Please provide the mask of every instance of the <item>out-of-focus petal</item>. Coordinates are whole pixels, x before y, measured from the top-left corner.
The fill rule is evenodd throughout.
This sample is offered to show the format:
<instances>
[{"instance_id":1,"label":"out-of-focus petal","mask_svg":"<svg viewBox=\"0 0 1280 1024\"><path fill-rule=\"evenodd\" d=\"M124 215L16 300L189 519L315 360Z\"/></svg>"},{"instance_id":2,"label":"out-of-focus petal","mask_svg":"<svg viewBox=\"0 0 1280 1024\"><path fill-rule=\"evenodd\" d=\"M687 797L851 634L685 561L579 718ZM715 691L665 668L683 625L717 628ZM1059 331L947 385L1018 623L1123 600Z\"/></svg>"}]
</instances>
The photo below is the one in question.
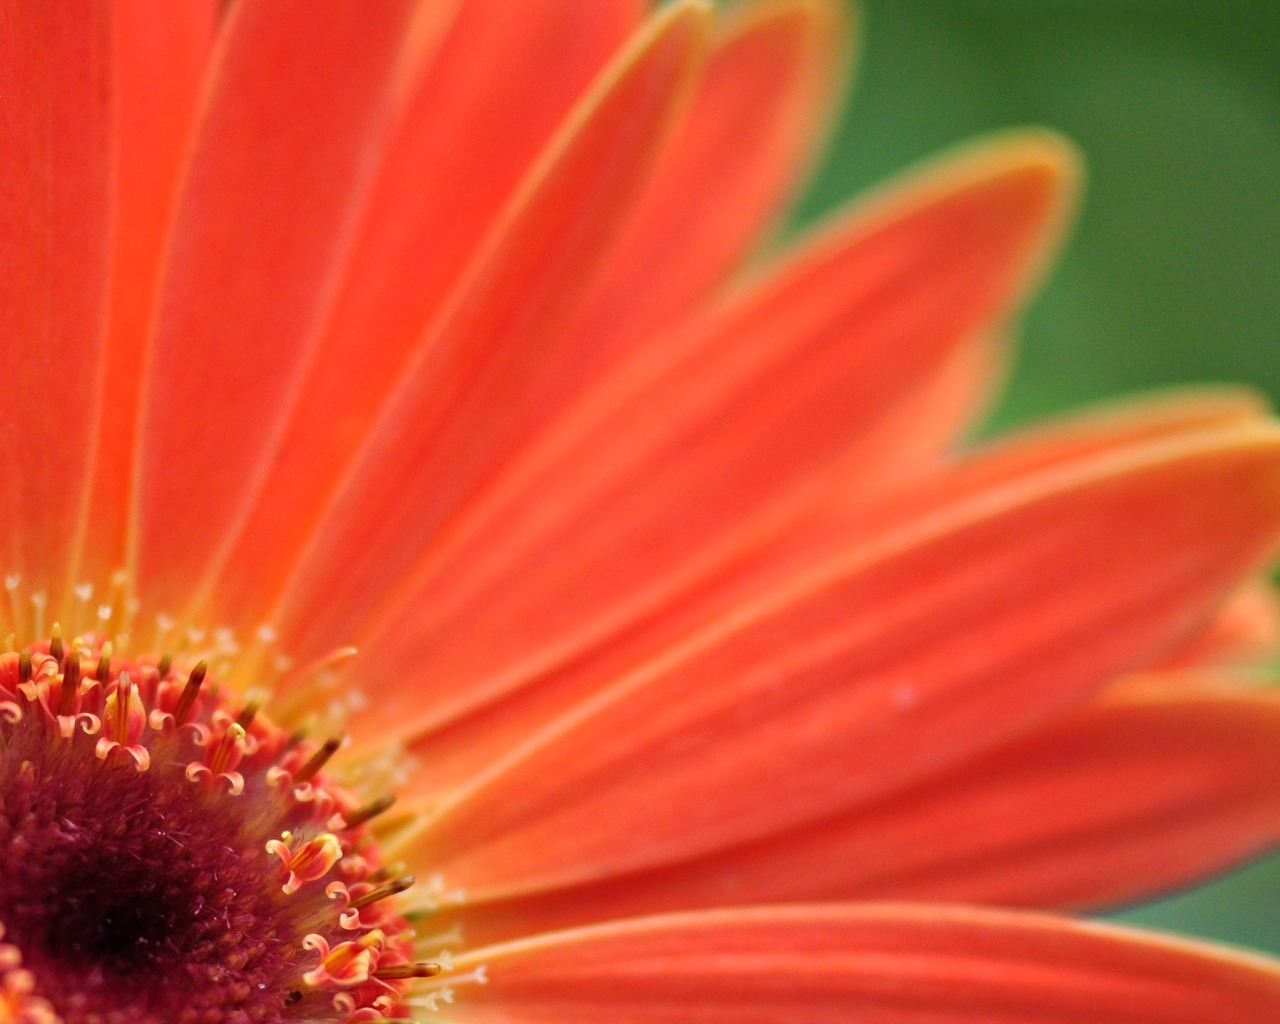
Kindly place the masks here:
<instances>
[{"instance_id":1,"label":"out-of-focus petal","mask_svg":"<svg viewBox=\"0 0 1280 1024\"><path fill-rule=\"evenodd\" d=\"M1162 659L1155 668L1177 669L1218 665L1245 666L1275 656L1280 645L1280 595L1267 579L1257 579L1244 584L1203 631Z\"/></svg>"},{"instance_id":2,"label":"out-of-focus petal","mask_svg":"<svg viewBox=\"0 0 1280 1024\"><path fill-rule=\"evenodd\" d=\"M201 570L243 511L243 500L268 463L270 448L301 374L313 355L320 324L351 240L350 235L391 110L393 70L410 9L406 0L334 0L320 16L309 0L249 0L231 7L213 58L212 77L176 214L157 305L155 337L143 386L136 570L141 600L150 609L180 617Z\"/></svg>"},{"instance_id":3,"label":"out-of-focus petal","mask_svg":"<svg viewBox=\"0 0 1280 1024\"><path fill-rule=\"evenodd\" d=\"M938 167L841 223L677 336L663 334L583 398L540 443L423 555L418 579L392 596L368 644L400 664L413 664L429 650L433 669L419 691L404 691L398 707L373 709L407 728L446 701L480 702L523 681L527 666L576 655L659 607L676 592L750 546L745 534L783 521L798 508L827 503L836 481L859 480L870 487L900 442L882 429L905 401L999 319L1059 224L1072 178L1070 158L1056 142L1033 135L984 146ZM336 605L329 632L371 611Z\"/></svg>"},{"instance_id":4,"label":"out-of-focus petal","mask_svg":"<svg viewBox=\"0 0 1280 1024\"><path fill-rule=\"evenodd\" d=\"M466 781L549 721L587 699L618 676L804 566L828 559L833 551L957 501L1035 473L1108 454L1113 456L1137 445L1204 431L1262 423L1266 405L1248 391L1214 388L1181 391L1093 411L1026 431L942 471L926 472L926 480L850 513L818 516L798 523L789 519L742 556L742 565L714 577L710 584L678 593L644 627L616 636L595 655L540 677L536 666L527 670L528 683L493 698L491 708L475 712L485 695L459 687L440 686L437 703L418 703L430 690L424 685L381 692L365 713L379 736L413 738L411 748L424 762L413 787L420 793L447 789ZM940 412L936 406L925 413L920 404L940 395L954 405L948 416L959 416L958 405L975 390L971 380L981 367L957 365L959 383L942 378L929 384L884 423L884 431L907 431L908 440L884 438L884 451L903 444L905 460L919 459L921 440L911 432ZM1226 608L1212 623L1206 622L1186 644L1193 644L1217 628ZM423 661L425 679L431 683L439 652ZM450 706L470 710L449 721ZM947 423L933 422L935 442ZM840 499L827 493L827 503L838 509ZM961 393L961 399L944 395L951 387ZM980 355L981 346L960 354ZM922 420L910 421L911 413L920 413Z\"/></svg>"},{"instance_id":5,"label":"out-of-focus petal","mask_svg":"<svg viewBox=\"0 0 1280 1024\"><path fill-rule=\"evenodd\" d=\"M1014 432L984 446L980 455L948 474L926 474L919 486L906 488L880 506L879 518L895 518L1007 482L1056 464L1127 445L1212 427L1216 428L1264 422L1269 416L1269 406L1262 396L1248 388L1231 386L1197 386L1156 391L1134 398L1102 403Z\"/></svg>"},{"instance_id":6,"label":"out-of-focus petal","mask_svg":"<svg viewBox=\"0 0 1280 1024\"><path fill-rule=\"evenodd\" d=\"M1272 555L1280 528L1280 432L1261 426L1195 434L1046 472L933 511L828 557L668 647L509 752L470 784L447 796L419 828L412 852L464 888L483 893L542 888L685 858L759 837L880 796L988 748L1088 695L1117 673L1150 661L1201 624L1233 583Z\"/></svg>"},{"instance_id":7,"label":"out-of-focus petal","mask_svg":"<svg viewBox=\"0 0 1280 1024\"><path fill-rule=\"evenodd\" d=\"M116 113L113 137L115 219L102 400L98 410L91 498L85 509L83 545L78 557L80 574L86 579L105 579L125 564L125 546L135 450L137 407L163 247L171 219L182 165L187 155L221 5L219 0L184 0L178 3L120 0L114 6L114 80Z\"/></svg>"},{"instance_id":8,"label":"out-of-focus petal","mask_svg":"<svg viewBox=\"0 0 1280 1024\"><path fill-rule=\"evenodd\" d=\"M1226 869L1280 841L1280 693L1211 677L1155 675L1135 677L1111 688L1089 706L973 762L942 773L884 800L686 863L514 901L467 905L465 919L469 941L481 942L648 913L722 905L830 899L915 899L1045 907L1094 908L1149 896Z\"/></svg>"},{"instance_id":9,"label":"out-of-focus petal","mask_svg":"<svg viewBox=\"0 0 1280 1024\"><path fill-rule=\"evenodd\" d=\"M399 383L418 343L431 340L427 327L516 188L577 99L641 20L640 0L540 0L513 4L508 0L462 3L448 26L432 26L442 36L413 80L370 187L370 195L310 373L300 385L297 406L235 546L222 551L212 619L240 626L261 623L317 517L389 395Z\"/></svg>"},{"instance_id":10,"label":"out-of-focus petal","mask_svg":"<svg viewBox=\"0 0 1280 1024\"><path fill-rule=\"evenodd\" d=\"M929 1024L1271 1024L1280 1017L1280 964L1265 958L1123 929L1035 915L963 908L885 904L761 909L647 918L558 933L476 951L456 963L459 975L485 964L486 985L460 985L448 1016L463 1024Z\"/></svg>"},{"instance_id":11,"label":"out-of-focus petal","mask_svg":"<svg viewBox=\"0 0 1280 1024\"><path fill-rule=\"evenodd\" d=\"M692 107L667 150L638 208L634 222L610 256L608 268L578 331L593 342L582 358L591 365L607 363L613 354L689 309L741 265L797 186L821 140L850 50L844 5L827 0L769 0L741 6L729 13Z\"/></svg>"},{"instance_id":12,"label":"out-of-focus petal","mask_svg":"<svg viewBox=\"0 0 1280 1024\"><path fill-rule=\"evenodd\" d=\"M622 228L677 113L686 103L710 43L710 8L696 0L664 6L583 100L505 215L421 347L293 574L278 613L284 646L305 659L351 637L369 605L403 577L404 559L449 522L459 502L483 483L513 447L524 443L529 423L542 417L561 391L560 360L572 347L560 330L587 293L598 259Z\"/></svg>"},{"instance_id":13,"label":"out-of-focus petal","mask_svg":"<svg viewBox=\"0 0 1280 1024\"><path fill-rule=\"evenodd\" d=\"M66 554L73 549L87 492L91 437L99 398L112 217L111 178L113 107L111 3L94 0L79 4L42 3L6 4L0 12L0 277L0 359L5 375L5 401L0 417L0 446L6 477L0 495L3 571L20 577L20 616L33 614L26 600L43 592L55 615L67 590L72 567ZM31 624L26 617L8 629Z\"/></svg>"}]
</instances>

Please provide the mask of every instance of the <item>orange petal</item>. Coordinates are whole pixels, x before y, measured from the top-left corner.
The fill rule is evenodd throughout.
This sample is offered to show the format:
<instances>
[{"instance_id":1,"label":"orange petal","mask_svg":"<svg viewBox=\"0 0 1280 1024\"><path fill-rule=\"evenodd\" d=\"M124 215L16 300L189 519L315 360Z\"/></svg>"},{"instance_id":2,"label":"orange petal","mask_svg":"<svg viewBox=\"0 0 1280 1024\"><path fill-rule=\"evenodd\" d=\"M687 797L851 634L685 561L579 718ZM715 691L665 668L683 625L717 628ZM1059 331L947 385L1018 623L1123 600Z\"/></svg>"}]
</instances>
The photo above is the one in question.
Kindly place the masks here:
<instances>
[{"instance_id":1,"label":"orange petal","mask_svg":"<svg viewBox=\"0 0 1280 1024\"><path fill-rule=\"evenodd\" d=\"M319 349L278 452L234 547L223 551L213 621L261 623L310 529L411 357L450 286L454 285L502 208L575 101L641 19L639 0L544 0L517 4L501 1L464 4L439 41L426 69L416 77L380 162Z\"/></svg>"},{"instance_id":2,"label":"orange petal","mask_svg":"<svg viewBox=\"0 0 1280 1024\"><path fill-rule=\"evenodd\" d=\"M907 506L925 508L940 501L970 494L1052 465L1121 446L1199 429L1261 422L1271 415L1267 400L1252 389L1236 386L1196 386L1170 388L1107 402L1035 424L984 444L980 456L951 474L935 475L916 490L905 491L899 504L894 504L892 515L902 515Z\"/></svg>"},{"instance_id":3,"label":"orange petal","mask_svg":"<svg viewBox=\"0 0 1280 1024\"><path fill-rule=\"evenodd\" d=\"M94 1L73 5L37 3L6 5L0 15L0 203L0 359L5 369L5 408L0 420L0 444L5 466L5 483L0 496L4 573L20 576L18 620L5 627L30 635L32 609L25 601L43 590L57 616L72 567L69 560L85 499L91 436L98 401L112 215L110 185L113 106L111 3Z\"/></svg>"},{"instance_id":4,"label":"orange petal","mask_svg":"<svg viewBox=\"0 0 1280 1024\"><path fill-rule=\"evenodd\" d=\"M114 199L116 214L104 374L105 397L98 412L92 496L86 510L80 577L101 580L124 565L129 499L131 491L138 397L165 234L172 216L179 174L197 114L197 102L221 6L218 0L192 0L176 3L121 0L114 5L116 119L114 137Z\"/></svg>"},{"instance_id":5,"label":"orange petal","mask_svg":"<svg viewBox=\"0 0 1280 1024\"><path fill-rule=\"evenodd\" d=\"M458 500L479 485L555 399L560 384L555 371L568 343L561 329L586 291L598 258L622 227L662 141L695 82L708 43L709 9L694 0L664 6L580 105L487 242L435 324L336 499L282 602L280 631L287 648L304 657L331 649L337 637L351 635L370 600L402 576L404 554L421 546L452 514Z\"/></svg>"},{"instance_id":6,"label":"orange petal","mask_svg":"<svg viewBox=\"0 0 1280 1024\"><path fill-rule=\"evenodd\" d=\"M243 496L264 470L275 434L316 341L316 331L350 240L351 221L367 185L369 153L375 152L389 116L393 67L410 9L406 0L335 0L319 18L310 0L266 0L235 4L224 22L169 249L156 314L156 333L143 390L141 477L139 483L137 574L144 606L181 616L193 582L240 513Z\"/></svg>"},{"instance_id":7,"label":"orange petal","mask_svg":"<svg viewBox=\"0 0 1280 1024\"><path fill-rule=\"evenodd\" d=\"M1280 646L1280 595L1267 579L1249 581L1226 603L1205 630L1163 658L1156 667L1170 669L1217 665L1231 665L1246 666L1274 656Z\"/></svg>"},{"instance_id":8,"label":"orange petal","mask_svg":"<svg viewBox=\"0 0 1280 1024\"><path fill-rule=\"evenodd\" d=\"M1280 527L1280 431L1260 426L1193 435L1042 473L897 525L866 543L828 553L811 567L673 644L516 748L470 784L444 797L417 834L412 853L469 891L501 893L583 880L681 859L757 838L878 796L979 752L1085 697L1120 671L1148 662L1203 622L1215 602L1273 552Z\"/></svg>"},{"instance_id":9,"label":"orange petal","mask_svg":"<svg viewBox=\"0 0 1280 1024\"><path fill-rule=\"evenodd\" d=\"M486 985L459 985L447 1016L464 1024L799 1024L1100 1024L1273 1024L1280 1016L1280 964L1267 958L1131 930L1037 915L965 908L885 904L776 908L656 917L548 935L468 953L456 961L455 974L464 975L485 964Z\"/></svg>"},{"instance_id":10,"label":"orange petal","mask_svg":"<svg viewBox=\"0 0 1280 1024\"><path fill-rule=\"evenodd\" d=\"M1154 895L1230 868L1280 841L1280 695L1209 677L1139 676L1108 690L1097 702L1026 737L884 800L686 863L508 902L466 906L467 940L478 942L659 911L770 902L830 899L918 899L1046 907L1097 907Z\"/></svg>"},{"instance_id":11,"label":"orange petal","mask_svg":"<svg viewBox=\"0 0 1280 1024\"><path fill-rule=\"evenodd\" d=\"M826 131L831 99L844 93L839 84L849 53L846 8L826 0L767 0L731 10L694 101L639 205L634 224L614 249L600 288L579 330L593 341L583 358L596 364L607 363L611 355L690 308L743 262L787 201L796 194L802 176Z\"/></svg>"},{"instance_id":12,"label":"orange petal","mask_svg":"<svg viewBox=\"0 0 1280 1024\"><path fill-rule=\"evenodd\" d=\"M905 485L891 490L887 497L857 510L859 530L874 532L947 503L963 499L1052 467L1149 441L1167 439L1205 429L1266 423L1270 418L1266 399L1244 387L1208 387L1174 388L1101 404L1036 424L986 443L971 457L960 459L941 473L928 467Z\"/></svg>"},{"instance_id":13,"label":"orange petal","mask_svg":"<svg viewBox=\"0 0 1280 1024\"><path fill-rule=\"evenodd\" d=\"M369 645L400 664L412 664L430 650L432 679L407 697L426 715L440 698L480 701L519 683L524 666L572 655L662 604L676 588L724 566L726 551L741 552L744 532L784 520L778 509L830 504L834 481L851 480L874 490L874 467L913 445L882 430L914 393L944 369L978 332L1000 316L1060 218L1070 175L1070 160L1055 143L1034 136L988 146L950 162L812 243L766 282L729 301L678 341L663 335L591 392L454 534L437 540L414 584L395 596ZM406 728L412 725L403 706L387 712Z\"/></svg>"},{"instance_id":14,"label":"orange petal","mask_svg":"<svg viewBox=\"0 0 1280 1024\"><path fill-rule=\"evenodd\" d=\"M539 665L520 666L500 682L511 689L458 686L449 674L438 675L449 638L422 660L420 681L411 686L413 665L401 669L403 684L383 692L358 717L361 732L379 737L412 739L412 749L425 760L413 787L420 793L462 784L553 718L594 695L603 686L693 630L764 591L800 567L824 560L835 547L853 545L891 526L1034 473L1180 435L1262 422L1265 405L1250 391L1208 388L1173 392L1096 410L1061 422L1040 426L992 447L887 501L883 500L853 515L840 514L781 521L776 534L739 555L741 565L715 577L711 584L673 593L659 613L636 629L612 637L583 663L539 675ZM928 426L925 438L886 436L883 451L901 444L904 458L917 465L924 453L917 445L944 437L947 417L957 416L960 403L939 394L939 382L972 397L975 388L964 377L976 371L960 362L959 385L944 378L928 384L882 425L885 434ZM372 647L376 652L395 645L393 633ZM943 404L923 411L919 404L940 396ZM463 637L479 630L478 622L470 622ZM1206 622L1204 636L1217 629ZM491 709L474 710L488 701Z\"/></svg>"}]
</instances>

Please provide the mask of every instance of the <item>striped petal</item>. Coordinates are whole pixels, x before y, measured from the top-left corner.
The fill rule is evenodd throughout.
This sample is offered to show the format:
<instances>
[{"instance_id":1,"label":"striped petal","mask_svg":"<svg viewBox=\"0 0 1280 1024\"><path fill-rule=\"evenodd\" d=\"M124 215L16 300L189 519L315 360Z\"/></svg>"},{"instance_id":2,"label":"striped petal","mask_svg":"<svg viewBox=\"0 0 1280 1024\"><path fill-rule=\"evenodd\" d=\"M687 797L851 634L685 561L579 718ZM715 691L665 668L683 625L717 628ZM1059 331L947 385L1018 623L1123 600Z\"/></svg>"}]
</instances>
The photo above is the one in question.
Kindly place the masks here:
<instances>
[{"instance_id":1,"label":"striped petal","mask_svg":"<svg viewBox=\"0 0 1280 1024\"><path fill-rule=\"evenodd\" d=\"M650 918L554 934L476 951L458 960L454 973L463 977L483 964L487 985L458 985L448 1017L463 1024L902 1024L1269 1024L1280 1018L1280 963L1226 949L1043 916L961 908L888 905L764 909Z\"/></svg>"},{"instance_id":2,"label":"striped petal","mask_svg":"<svg viewBox=\"0 0 1280 1024\"><path fill-rule=\"evenodd\" d=\"M92 495L86 508L77 578L103 580L125 565L125 549L136 443L137 408L165 239L172 217L183 160L187 156L221 4L216 0L167 3L150 0L118 0L114 7L116 119L113 139L115 219L102 399L96 424Z\"/></svg>"},{"instance_id":3,"label":"striped petal","mask_svg":"<svg viewBox=\"0 0 1280 1024\"><path fill-rule=\"evenodd\" d=\"M201 570L243 510L243 497L266 468L271 445L301 373L314 352L319 324L350 241L350 229L369 175L368 164L388 126L396 56L408 22L408 0L335 0L320 18L309 0L247 0L232 7L223 28L167 255L143 395L141 476L139 481L137 577L144 606L179 617Z\"/></svg>"},{"instance_id":4,"label":"striped petal","mask_svg":"<svg viewBox=\"0 0 1280 1024\"><path fill-rule=\"evenodd\" d=\"M752 252L789 197L794 196L827 125L831 99L843 92L839 84L850 51L845 9L827 0L770 0L730 10L694 101L645 192L632 225L615 248L594 299L577 330L593 342L583 359L596 366L706 298Z\"/></svg>"},{"instance_id":5,"label":"striped petal","mask_svg":"<svg viewBox=\"0 0 1280 1024\"><path fill-rule=\"evenodd\" d=\"M388 397L402 379L432 320L507 203L577 99L641 20L639 0L544 0L515 4L505 0L464 3L439 26L424 68L411 83L369 189L370 193L308 377L300 383L290 422L233 545L225 545L205 584L214 588L211 620L244 627L264 621L303 543ZM451 5L437 4L423 8L434 13Z\"/></svg>"},{"instance_id":6,"label":"striped petal","mask_svg":"<svg viewBox=\"0 0 1280 1024\"><path fill-rule=\"evenodd\" d=\"M464 918L469 942L481 942L660 911L772 902L841 899L914 899L1044 907L1095 908L1154 895L1224 871L1280 842L1280 693L1204 676L1151 675L1126 680L1083 709L996 750L878 802L689 862L515 901L467 905Z\"/></svg>"},{"instance_id":7,"label":"striped petal","mask_svg":"<svg viewBox=\"0 0 1280 1024\"><path fill-rule=\"evenodd\" d=\"M386 714L406 730L451 703L481 703L609 639L723 566L800 509L830 503L836 481L852 480L872 489L886 462L900 468L900 435L885 429L924 388L1006 308L1059 222L1071 175L1069 158L1056 143L1035 136L987 146L946 164L851 218L676 338L663 334L592 391L447 534L424 554L418 579L395 594L370 632L367 644L398 664L415 664L430 652L431 675Z\"/></svg>"},{"instance_id":8,"label":"striped petal","mask_svg":"<svg viewBox=\"0 0 1280 1024\"><path fill-rule=\"evenodd\" d=\"M563 129L450 299L343 484L290 581L276 617L287 648L303 657L326 654L338 637L351 638L368 606L403 576L403 559L449 522L458 505L526 435L528 425L556 405L561 357L573 351L561 329L586 293L597 262L624 224L661 144L696 81L710 39L709 9L692 0L665 6L603 76Z\"/></svg>"},{"instance_id":9,"label":"striped petal","mask_svg":"<svg viewBox=\"0 0 1280 1024\"><path fill-rule=\"evenodd\" d=\"M799 574L673 644L513 750L468 785L446 796L411 841L411 851L468 890L484 894L533 890L686 858L760 837L883 795L1011 736L1094 691L1118 672L1148 662L1201 625L1238 578L1266 560L1280 531L1280 435L1265 426L1195 434L1054 469L940 508L845 551L832 551Z\"/></svg>"},{"instance_id":10,"label":"striped petal","mask_svg":"<svg viewBox=\"0 0 1280 1024\"><path fill-rule=\"evenodd\" d=\"M614 639L599 655L559 673L531 674L531 684L501 694L482 710L485 694L458 687L444 692L440 705L421 704L424 688L404 685L380 693L357 718L376 723L373 732L380 737L403 736L424 763L413 787L420 796L461 785L553 719L593 697L598 690L700 626L758 595L801 567L824 559L839 545L854 545L884 529L1038 472L1201 431L1264 423L1265 404L1252 392L1229 389L1193 389L1154 396L1048 423L1014 436L861 511L854 515L818 516L801 522L787 521L778 534L744 556L743 564L706 586L680 594L643 628ZM1267 642L1269 623L1256 597L1241 593L1176 649L1161 656L1172 665L1206 664L1248 656ZM902 416L919 413L923 419L889 418L884 429L913 434L928 418L915 400L905 403ZM421 663L434 671L439 663L438 652ZM469 710L451 715L449 701ZM926 387L920 397L926 401L938 392Z\"/></svg>"},{"instance_id":11,"label":"striped petal","mask_svg":"<svg viewBox=\"0 0 1280 1024\"><path fill-rule=\"evenodd\" d=\"M5 369L5 402L0 424L5 480L0 499L4 572L17 582L20 607L10 628L30 627L34 609L26 602L48 600L55 615L69 589L67 552L74 548L85 500L91 438L99 401L112 217L111 173L114 106L112 4L94 0L80 4L6 4L0 12L0 267L0 360Z\"/></svg>"}]
</instances>

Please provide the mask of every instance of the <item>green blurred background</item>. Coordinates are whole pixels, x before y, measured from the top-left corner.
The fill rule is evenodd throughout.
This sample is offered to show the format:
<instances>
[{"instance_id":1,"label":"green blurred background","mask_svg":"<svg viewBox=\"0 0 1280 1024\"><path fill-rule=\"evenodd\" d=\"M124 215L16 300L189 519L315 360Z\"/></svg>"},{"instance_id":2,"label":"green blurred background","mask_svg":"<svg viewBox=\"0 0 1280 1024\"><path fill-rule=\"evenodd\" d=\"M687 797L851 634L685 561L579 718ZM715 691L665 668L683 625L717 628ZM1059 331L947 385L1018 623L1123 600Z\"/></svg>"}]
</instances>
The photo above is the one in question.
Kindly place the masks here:
<instances>
[{"instance_id":1,"label":"green blurred background","mask_svg":"<svg viewBox=\"0 0 1280 1024\"><path fill-rule=\"evenodd\" d=\"M1020 356L994 422L1001 426L1134 389L1186 381L1245 381L1280 399L1280 0L1250 3L1119 0L870 0L862 4L861 57L852 99L801 215L807 218L936 150L990 129L1021 124L1051 125L1077 140L1088 160L1089 184L1078 224L1057 269L1024 319ZM1121 918L1280 952L1280 857L1187 894L1128 912Z\"/></svg>"}]
</instances>

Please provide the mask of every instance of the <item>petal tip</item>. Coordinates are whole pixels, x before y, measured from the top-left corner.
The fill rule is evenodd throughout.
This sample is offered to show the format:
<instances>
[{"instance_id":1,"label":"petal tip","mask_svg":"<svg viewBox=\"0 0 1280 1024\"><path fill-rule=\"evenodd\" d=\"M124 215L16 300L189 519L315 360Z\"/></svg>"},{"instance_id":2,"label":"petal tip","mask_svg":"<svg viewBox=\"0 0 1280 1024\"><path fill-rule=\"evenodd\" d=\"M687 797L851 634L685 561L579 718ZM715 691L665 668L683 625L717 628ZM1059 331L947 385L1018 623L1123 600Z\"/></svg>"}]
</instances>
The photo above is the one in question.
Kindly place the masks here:
<instances>
[{"instance_id":1,"label":"petal tip","mask_svg":"<svg viewBox=\"0 0 1280 1024\"><path fill-rule=\"evenodd\" d=\"M714 36L715 10L710 0L673 0L673 2L658 7L631 41L632 54L639 54L665 40L681 48L685 56L685 77L692 79L701 67L713 41Z\"/></svg>"},{"instance_id":2,"label":"petal tip","mask_svg":"<svg viewBox=\"0 0 1280 1024\"><path fill-rule=\"evenodd\" d=\"M1064 243L1079 206L1086 176L1084 156L1076 144L1065 136L1045 127L1025 127L1005 130L975 138L927 163L918 179L924 191L997 181L1006 186L1026 226L1027 247L1020 282L1015 291L1025 296L1034 291Z\"/></svg>"}]
</instances>

